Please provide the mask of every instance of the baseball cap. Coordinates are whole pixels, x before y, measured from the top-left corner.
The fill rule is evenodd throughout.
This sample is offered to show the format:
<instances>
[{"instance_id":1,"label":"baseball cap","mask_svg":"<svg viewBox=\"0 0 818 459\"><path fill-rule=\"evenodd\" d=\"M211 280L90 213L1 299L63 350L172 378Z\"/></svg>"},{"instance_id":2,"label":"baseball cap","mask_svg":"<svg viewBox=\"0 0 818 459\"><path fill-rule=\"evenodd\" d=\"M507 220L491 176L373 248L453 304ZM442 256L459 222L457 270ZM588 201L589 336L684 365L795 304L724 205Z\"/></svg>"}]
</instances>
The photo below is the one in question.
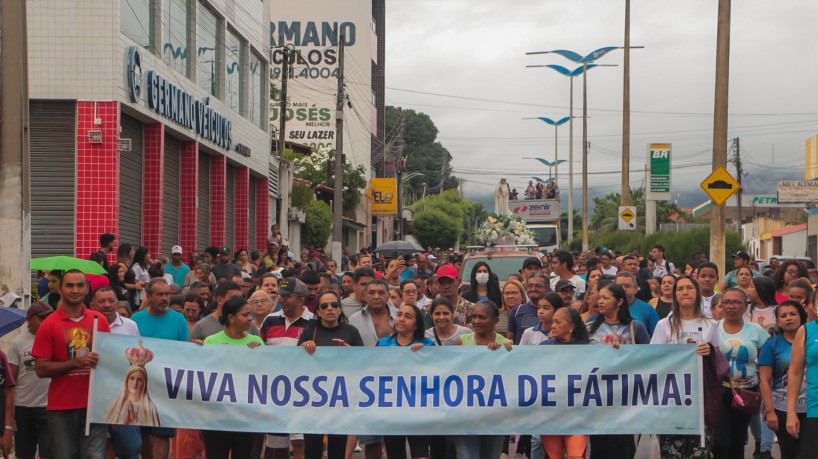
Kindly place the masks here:
<instances>
[{"instance_id":1,"label":"baseball cap","mask_svg":"<svg viewBox=\"0 0 818 459\"><path fill-rule=\"evenodd\" d=\"M739 252L730 255L731 258L741 258L750 261L751 258L750 258L749 254L743 251L739 251Z\"/></svg>"},{"instance_id":2,"label":"baseball cap","mask_svg":"<svg viewBox=\"0 0 818 459\"><path fill-rule=\"evenodd\" d=\"M178 245L174 245L171 250L171 254L177 254L182 255L183 253L182 247Z\"/></svg>"},{"instance_id":3,"label":"baseball cap","mask_svg":"<svg viewBox=\"0 0 818 459\"><path fill-rule=\"evenodd\" d=\"M568 280L566 280L562 279L564 280L559 280L555 285L555 286L554 290L557 292L561 291L566 288L576 289L575 288L575 286Z\"/></svg>"},{"instance_id":4,"label":"baseball cap","mask_svg":"<svg viewBox=\"0 0 818 459\"><path fill-rule=\"evenodd\" d=\"M533 264L537 266L538 268L542 268L543 265L541 260L539 258L535 257L528 257L524 262L522 268L524 269L529 266Z\"/></svg>"},{"instance_id":5,"label":"baseball cap","mask_svg":"<svg viewBox=\"0 0 818 459\"><path fill-rule=\"evenodd\" d=\"M52 307L48 304L42 301L38 301L31 304L31 305L27 311L26 318L30 318L33 316L46 316L54 311Z\"/></svg>"},{"instance_id":6,"label":"baseball cap","mask_svg":"<svg viewBox=\"0 0 818 459\"><path fill-rule=\"evenodd\" d=\"M444 278L448 278L454 280L458 278L459 274L456 267L450 264L444 264L439 267L436 272L437 279Z\"/></svg>"},{"instance_id":7,"label":"baseball cap","mask_svg":"<svg viewBox=\"0 0 818 459\"><path fill-rule=\"evenodd\" d=\"M306 285L300 280L294 277L289 277L284 279L283 279L279 285L279 291L280 295L286 295L295 294L304 297L308 296L309 291Z\"/></svg>"},{"instance_id":8,"label":"baseball cap","mask_svg":"<svg viewBox=\"0 0 818 459\"><path fill-rule=\"evenodd\" d=\"M221 248L220 252L222 253L229 254L230 252L229 248L226 246L225 246Z\"/></svg>"}]
</instances>

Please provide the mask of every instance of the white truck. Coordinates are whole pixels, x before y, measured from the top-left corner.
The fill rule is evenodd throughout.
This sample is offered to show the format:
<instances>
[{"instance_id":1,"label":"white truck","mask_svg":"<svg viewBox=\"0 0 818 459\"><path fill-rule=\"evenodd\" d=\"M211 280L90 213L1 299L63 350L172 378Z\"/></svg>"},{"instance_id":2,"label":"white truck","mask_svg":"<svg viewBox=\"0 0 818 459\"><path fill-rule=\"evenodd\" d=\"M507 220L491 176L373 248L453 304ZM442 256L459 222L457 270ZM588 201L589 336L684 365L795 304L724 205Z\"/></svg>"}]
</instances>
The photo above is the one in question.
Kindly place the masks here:
<instances>
[{"instance_id":1,"label":"white truck","mask_svg":"<svg viewBox=\"0 0 818 459\"><path fill-rule=\"evenodd\" d=\"M513 215L520 217L526 222L526 227L535 235L535 239L539 246L540 252L552 252L558 249L561 241L560 226L560 220L561 214L560 201L556 199L542 199L538 200L518 200L508 202Z\"/></svg>"}]
</instances>

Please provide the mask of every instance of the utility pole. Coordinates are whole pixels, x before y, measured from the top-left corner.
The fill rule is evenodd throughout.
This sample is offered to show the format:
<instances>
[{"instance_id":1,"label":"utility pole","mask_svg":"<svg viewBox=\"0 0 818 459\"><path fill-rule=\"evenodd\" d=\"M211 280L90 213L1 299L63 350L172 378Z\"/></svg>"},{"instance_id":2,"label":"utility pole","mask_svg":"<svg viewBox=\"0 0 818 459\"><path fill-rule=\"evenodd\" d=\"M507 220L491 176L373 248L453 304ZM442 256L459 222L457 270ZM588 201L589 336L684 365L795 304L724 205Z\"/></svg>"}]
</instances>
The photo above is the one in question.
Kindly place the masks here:
<instances>
[{"instance_id":1,"label":"utility pole","mask_svg":"<svg viewBox=\"0 0 818 459\"><path fill-rule=\"evenodd\" d=\"M587 63L583 63L583 151L582 177L583 194L582 217L582 250L587 251L589 246L588 225L589 218L588 217L588 150L587 127Z\"/></svg>"},{"instance_id":2,"label":"utility pole","mask_svg":"<svg viewBox=\"0 0 818 459\"><path fill-rule=\"evenodd\" d=\"M403 220L402 216L403 208L403 190L402 184L404 137L405 126L402 112L402 108L398 108L399 135L397 145L395 169L396 170L397 202L397 221L396 240L402 240L403 234Z\"/></svg>"},{"instance_id":3,"label":"utility pole","mask_svg":"<svg viewBox=\"0 0 818 459\"><path fill-rule=\"evenodd\" d=\"M2 252L4 269L0 270L0 295L14 293L22 298L20 309L27 308L30 303L31 292L29 276L30 272L30 250L31 240L29 126L29 104L28 79L26 1L1 1L0 6L0 81L2 85L0 96L0 178L0 226L4 229L0 235L0 254Z\"/></svg>"},{"instance_id":4,"label":"utility pole","mask_svg":"<svg viewBox=\"0 0 818 459\"><path fill-rule=\"evenodd\" d=\"M738 203L737 209L738 213L738 217L739 231L741 231L741 226L743 219L742 197L743 193L742 182L742 166L740 152L740 138L737 137L733 140L734 156L731 162L736 166L737 174L737 180L739 187L737 195Z\"/></svg>"},{"instance_id":5,"label":"utility pole","mask_svg":"<svg viewBox=\"0 0 818 459\"><path fill-rule=\"evenodd\" d=\"M714 115L712 165L714 170L720 166L725 166L727 161L727 146L729 71L730 32L731 0L718 0L718 18ZM723 206L714 205L711 220L710 260L716 264L720 272L725 272L726 253L725 238L725 212Z\"/></svg>"},{"instance_id":6,"label":"utility pole","mask_svg":"<svg viewBox=\"0 0 818 459\"><path fill-rule=\"evenodd\" d=\"M281 73L281 89L279 107L279 123L278 142L279 164L279 195L278 204L279 218L278 216L279 230L284 238L288 237L289 227L288 222L289 198L290 194L289 185L289 176L288 172L289 166L285 157L286 139L286 116L288 83L290 64L290 56L291 48L288 46L283 46L283 59Z\"/></svg>"},{"instance_id":7,"label":"utility pole","mask_svg":"<svg viewBox=\"0 0 818 459\"><path fill-rule=\"evenodd\" d=\"M344 107L346 100L344 85L344 45L345 37L341 34L339 42L338 76L337 87L336 126L335 171L333 205L332 259L335 260L337 266L341 266L342 250L342 238L343 186L343 166L344 158L343 147Z\"/></svg>"},{"instance_id":8,"label":"utility pole","mask_svg":"<svg viewBox=\"0 0 818 459\"><path fill-rule=\"evenodd\" d=\"M625 206L629 205L629 167L630 157L629 153L630 139L630 0L625 0L625 26L624 49L623 118L622 159L621 206Z\"/></svg>"},{"instance_id":9,"label":"utility pole","mask_svg":"<svg viewBox=\"0 0 818 459\"><path fill-rule=\"evenodd\" d=\"M574 140L573 131L573 101L573 90L574 76L569 77L570 82L569 123L569 173L568 184L569 188L568 205L568 233L567 238L569 245L573 241L574 231L574 220L573 216L574 208L574 202L573 198L574 194L573 179L574 156L573 155Z\"/></svg>"}]
</instances>

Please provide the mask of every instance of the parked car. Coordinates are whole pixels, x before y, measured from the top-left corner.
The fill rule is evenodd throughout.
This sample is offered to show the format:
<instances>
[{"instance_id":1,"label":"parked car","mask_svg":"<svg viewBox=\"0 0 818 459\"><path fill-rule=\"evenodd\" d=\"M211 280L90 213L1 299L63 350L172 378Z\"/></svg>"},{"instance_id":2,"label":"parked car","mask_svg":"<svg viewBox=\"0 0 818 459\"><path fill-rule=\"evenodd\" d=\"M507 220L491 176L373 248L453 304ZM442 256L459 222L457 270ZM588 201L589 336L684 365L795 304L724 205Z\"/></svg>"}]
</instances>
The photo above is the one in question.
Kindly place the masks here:
<instances>
[{"instance_id":1,"label":"parked car","mask_svg":"<svg viewBox=\"0 0 818 459\"><path fill-rule=\"evenodd\" d=\"M535 255L534 246L510 246L495 250L487 249L484 247L476 247L468 246L468 251L464 258L461 269L462 286L468 286L470 283L470 278L472 270L475 264L480 261L486 262L489 266L492 272L497 275L501 288L510 274L515 273L519 273L525 260Z\"/></svg>"},{"instance_id":2,"label":"parked car","mask_svg":"<svg viewBox=\"0 0 818 459\"><path fill-rule=\"evenodd\" d=\"M805 264L809 274L810 282L814 284L818 283L818 268L816 265L815 261L807 257L793 257L777 255L774 255L770 258L777 258L780 263L793 259L795 259ZM768 261L756 260L759 264L760 273L764 273L769 267Z\"/></svg>"}]
</instances>

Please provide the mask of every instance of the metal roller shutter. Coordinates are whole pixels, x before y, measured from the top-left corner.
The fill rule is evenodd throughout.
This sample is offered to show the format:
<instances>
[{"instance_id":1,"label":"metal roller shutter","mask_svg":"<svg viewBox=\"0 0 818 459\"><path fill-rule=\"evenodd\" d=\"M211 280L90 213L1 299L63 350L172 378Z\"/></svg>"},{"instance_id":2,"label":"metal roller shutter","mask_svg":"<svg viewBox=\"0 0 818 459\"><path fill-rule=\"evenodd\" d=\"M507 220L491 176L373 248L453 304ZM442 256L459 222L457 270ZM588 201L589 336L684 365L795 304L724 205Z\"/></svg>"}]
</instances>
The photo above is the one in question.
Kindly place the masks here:
<instances>
[{"instance_id":1,"label":"metal roller shutter","mask_svg":"<svg viewBox=\"0 0 818 459\"><path fill-rule=\"evenodd\" d=\"M121 243L128 243L136 247L142 244L142 206L143 198L142 194L143 174L143 130L142 123L135 119L123 114L121 118L121 138L131 140L131 151L120 151L120 192L119 239Z\"/></svg>"},{"instance_id":2,"label":"metal roller shutter","mask_svg":"<svg viewBox=\"0 0 818 459\"><path fill-rule=\"evenodd\" d=\"M234 242L234 231L235 209L235 192L234 167L230 165L227 165L226 172L226 188L225 217L226 223L225 240L225 244L231 251L235 251Z\"/></svg>"},{"instance_id":3,"label":"metal roller shutter","mask_svg":"<svg viewBox=\"0 0 818 459\"><path fill-rule=\"evenodd\" d=\"M210 158L207 154L199 153L198 201L198 219L197 224L198 228L197 233L198 245L197 249L203 258L203 250L210 245L209 235L210 237Z\"/></svg>"},{"instance_id":4,"label":"metal roller shutter","mask_svg":"<svg viewBox=\"0 0 818 459\"><path fill-rule=\"evenodd\" d=\"M256 178L251 176L249 183L249 203L248 236L249 243L248 246L250 251L256 250L256 227L255 229L256 221Z\"/></svg>"},{"instance_id":5,"label":"metal roller shutter","mask_svg":"<svg viewBox=\"0 0 818 459\"><path fill-rule=\"evenodd\" d=\"M163 203L163 235L162 254L169 257L171 253L171 247L178 244L179 240L179 218L180 168L180 144L178 140L165 135L164 178ZM191 248L186 248L187 252Z\"/></svg>"},{"instance_id":6,"label":"metal roller shutter","mask_svg":"<svg viewBox=\"0 0 818 459\"><path fill-rule=\"evenodd\" d=\"M62 255L74 256L75 200L75 168L76 106L74 102L50 101L31 101L30 107L31 240L31 252L33 258Z\"/></svg>"}]
</instances>

